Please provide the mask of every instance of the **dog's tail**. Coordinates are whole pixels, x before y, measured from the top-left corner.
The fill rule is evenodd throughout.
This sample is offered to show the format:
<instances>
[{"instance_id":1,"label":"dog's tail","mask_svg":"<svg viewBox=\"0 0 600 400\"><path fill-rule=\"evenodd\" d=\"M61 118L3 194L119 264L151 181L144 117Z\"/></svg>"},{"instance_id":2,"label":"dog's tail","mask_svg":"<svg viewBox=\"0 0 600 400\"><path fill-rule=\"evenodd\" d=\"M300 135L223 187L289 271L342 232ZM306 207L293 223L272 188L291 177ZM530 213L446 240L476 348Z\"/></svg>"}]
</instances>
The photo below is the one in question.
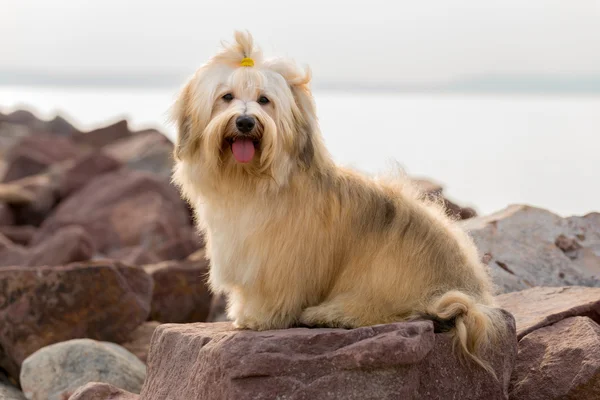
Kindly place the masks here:
<instances>
[{"instance_id":1,"label":"dog's tail","mask_svg":"<svg viewBox=\"0 0 600 400\"><path fill-rule=\"evenodd\" d=\"M482 359L482 353L491 345L496 343L505 330L504 319L499 309L477 303L475 299L467 294L459 291L449 291L436 299L427 309L427 317L433 320L437 330L441 331L450 330L454 336L454 348L459 347L462 355L472 360L489 372L494 376L496 375L490 363Z\"/></svg>"}]
</instances>

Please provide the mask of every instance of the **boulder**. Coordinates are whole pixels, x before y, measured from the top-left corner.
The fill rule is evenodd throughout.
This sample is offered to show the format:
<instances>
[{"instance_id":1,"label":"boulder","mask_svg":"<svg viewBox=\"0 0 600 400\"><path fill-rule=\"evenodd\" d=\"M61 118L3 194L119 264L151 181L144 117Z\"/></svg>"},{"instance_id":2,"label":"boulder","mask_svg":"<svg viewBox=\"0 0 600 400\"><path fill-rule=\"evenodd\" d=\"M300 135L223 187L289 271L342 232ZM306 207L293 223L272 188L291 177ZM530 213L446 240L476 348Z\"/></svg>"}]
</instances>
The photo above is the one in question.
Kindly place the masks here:
<instances>
[{"instance_id":1,"label":"boulder","mask_svg":"<svg viewBox=\"0 0 600 400\"><path fill-rule=\"evenodd\" d=\"M121 120L113 124L87 132L78 134L73 136L73 141L79 145L88 148L99 149L117 140L129 137L131 136L128 126L128 122L125 120Z\"/></svg>"},{"instance_id":2,"label":"boulder","mask_svg":"<svg viewBox=\"0 0 600 400\"><path fill-rule=\"evenodd\" d=\"M105 383L88 383L88 384L78 389L68 400L138 400L140 396Z\"/></svg>"},{"instance_id":3,"label":"boulder","mask_svg":"<svg viewBox=\"0 0 600 400\"><path fill-rule=\"evenodd\" d=\"M24 246L27 246L33 237L37 229L33 226L27 225L18 225L20 226L10 225L3 226L0 223L0 233L16 244Z\"/></svg>"},{"instance_id":4,"label":"boulder","mask_svg":"<svg viewBox=\"0 0 600 400\"><path fill-rule=\"evenodd\" d=\"M451 336L447 333L434 334L432 321L417 321L351 329L313 329L299 328L261 332L233 330L230 323L194 324L179 325L167 324L159 325L154 334L148 360L147 378L141 393L143 399L266 399L392 399L507 399L510 376L516 355L516 342L514 334L514 319L506 312L506 322L509 332L494 351L485 355L491 362L498 378L472 363L461 363L453 353Z\"/></svg>"},{"instance_id":5,"label":"boulder","mask_svg":"<svg viewBox=\"0 0 600 400\"><path fill-rule=\"evenodd\" d=\"M229 320L227 313L227 299L226 295L221 293L213 296L211 304L209 313L207 317L206 322L224 322Z\"/></svg>"},{"instance_id":6,"label":"boulder","mask_svg":"<svg viewBox=\"0 0 600 400\"><path fill-rule=\"evenodd\" d=\"M30 194L29 200L10 205L15 217L15 223L19 225L26 225L39 226L59 201L58 191L59 187L59 182L57 179L57 171L53 169L45 173L30 176L10 182L12 186Z\"/></svg>"},{"instance_id":7,"label":"boulder","mask_svg":"<svg viewBox=\"0 0 600 400\"><path fill-rule=\"evenodd\" d=\"M119 170L98 177L81 189L63 201L43 223L33 239L32 244L40 243L61 227L74 224L82 226L90 235L98 252L102 255L107 255L124 248L139 246L144 250L151 251L171 240L177 239L185 228L190 228L187 210L176 189L168 183L150 174L135 171Z\"/></svg>"},{"instance_id":8,"label":"boulder","mask_svg":"<svg viewBox=\"0 0 600 400\"><path fill-rule=\"evenodd\" d=\"M510 398L516 400L543 400L562 399L595 400L600 398L600 326L587 317L572 317L539 329L525 336L519 343L518 357L511 381Z\"/></svg>"},{"instance_id":9,"label":"boulder","mask_svg":"<svg viewBox=\"0 0 600 400\"><path fill-rule=\"evenodd\" d=\"M520 339L537 329L556 323L564 319L576 316L587 316L600 323L600 288L578 287L536 287L524 291L507 293L496 297L497 304L502 308L512 313L516 321L517 338Z\"/></svg>"},{"instance_id":10,"label":"boulder","mask_svg":"<svg viewBox=\"0 0 600 400\"><path fill-rule=\"evenodd\" d=\"M143 362L146 363L151 341L152 336L155 330L160 324L158 321L148 321L137 327L130 335L127 341L121 344L122 346L135 355Z\"/></svg>"},{"instance_id":11,"label":"boulder","mask_svg":"<svg viewBox=\"0 0 600 400\"><path fill-rule=\"evenodd\" d=\"M63 137L41 134L33 136L25 136L11 149L7 157L7 166L3 181L8 182L23 178L29 176L38 174L44 171L51 165L56 163L74 158L80 154L80 151L75 144L68 139Z\"/></svg>"},{"instance_id":12,"label":"boulder","mask_svg":"<svg viewBox=\"0 0 600 400\"><path fill-rule=\"evenodd\" d=\"M60 400L67 399L80 387L91 382L98 382L107 383L131 392L139 393L145 377L145 365L135 356L121 346L108 342L103 342L87 339L74 339L44 347L27 357L23 362L20 375L20 382L24 393L29 400Z\"/></svg>"},{"instance_id":13,"label":"boulder","mask_svg":"<svg viewBox=\"0 0 600 400\"><path fill-rule=\"evenodd\" d=\"M26 400L26 398L24 394L19 390L11 385L5 384L0 382L0 399L5 400Z\"/></svg>"},{"instance_id":14,"label":"boulder","mask_svg":"<svg viewBox=\"0 0 600 400\"><path fill-rule=\"evenodd\" d=\"M581 217L562 218L545 210L528 206L515 205L495 214L483 217L473 218L462 222L463 226L471 233L485 261L489 266L495 282L502 293L516 291L536 286L600 286L600 214L594 213Z\"/></svg>"},{"instance_id":15,"label":"boulder","mask_svg":"<svg viewBox=\"0 0 600 400\"><path fill-rule=\"evenodd\" d=\"M161 133L155 130L145 130L147 131L136 132L130 137L118 140L104 147L103 151L125 164L131 169L150 172L167 177L171 176L173 165L173 144Z\"/></svg>"},{"instance_id":16,"label":"boulder","mask_svg":"<svg viewBox=\"0 0 600 400\"><path fill-rule=\"evenodd\" d=\"M0 227L2 227L14 224L15 220L14 213L6 203L0 202Z\"/></svg>"},{"instance_id":17,"label":"boulder","mask_svg":"<svg viewBox=\"0 0 600 400\"><path fill-rule=\"evenodd\" d=\"M64 168L60 177L59 194L61 198L65 198L83 187L97 177L110 172L115 171L123 165L120 162L100 151L94 151L81 156L75 160L69 165Z\"/></svg>"},{"instance_id":18,"label":"boulder","mask_svg":"<svg viewBox=\"0 0 600 400\"><path fill-rule=\"evenodd\" d=\"M68 226L58 230L55 234L37 245L29 248L12 243L5 243L0 249L0 267L15 266L24 266L28 267L37 266L56 266L63 265L74 262L90 260L94 253L94 246L92 241L88 234L79 226Z\"/></svg>"},{"instance_id":19,"label":"boulder","mask_svg":"<svg viewBox=\"0 0 600 400\"><path fill-rule=\"evenodd\" d=\"M51 344L75 338L88 338L119 343L128 339L131 332L149 316L153 282L151 277L140 268L122 265L116 262L98 262L78 263L60 267L12 267L0 268L0 366L16 378L23 360L38 349Z\"/></svg>"},{"instance_id":20,"label":"boulder","mask_svg":"<svg viewBox=\"0 0 600 400\"><path fill-rule=\"evenodd\" d=\"M199 261L168 261L157 264L144 266L145 271L153 277L154 285L150 318L155 321L170 323L205 322L210 310L212 295L206 282L208 271L208 261L204 259Z\"/></svg>"}]
</instances>

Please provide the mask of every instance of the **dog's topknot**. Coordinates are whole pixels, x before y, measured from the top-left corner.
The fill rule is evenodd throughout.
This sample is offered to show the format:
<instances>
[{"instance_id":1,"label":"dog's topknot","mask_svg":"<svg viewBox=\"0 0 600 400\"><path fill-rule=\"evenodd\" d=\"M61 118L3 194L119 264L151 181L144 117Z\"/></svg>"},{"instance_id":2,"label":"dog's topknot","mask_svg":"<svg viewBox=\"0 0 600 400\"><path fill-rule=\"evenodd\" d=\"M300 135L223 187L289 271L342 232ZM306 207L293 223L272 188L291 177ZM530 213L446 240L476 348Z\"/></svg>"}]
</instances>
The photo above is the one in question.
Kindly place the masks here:
<instances>
[{"instance_id":1,"label":"dog's topknot","mask_svg":"<svg viewBox=\"0 0 600 400\"><path fill-rule=\"evenodd\" d=\"M213 57L213 61L220 63L228 64L232 66L237 67L241 65L242 60L249 58L253 60L255 65L259 65L263 60L262 51L254 45L254 41L252 36L249 32L235 31L234 36L235 42L233 43L222 42L223 49Z\"/></svg>"}]
</instances>

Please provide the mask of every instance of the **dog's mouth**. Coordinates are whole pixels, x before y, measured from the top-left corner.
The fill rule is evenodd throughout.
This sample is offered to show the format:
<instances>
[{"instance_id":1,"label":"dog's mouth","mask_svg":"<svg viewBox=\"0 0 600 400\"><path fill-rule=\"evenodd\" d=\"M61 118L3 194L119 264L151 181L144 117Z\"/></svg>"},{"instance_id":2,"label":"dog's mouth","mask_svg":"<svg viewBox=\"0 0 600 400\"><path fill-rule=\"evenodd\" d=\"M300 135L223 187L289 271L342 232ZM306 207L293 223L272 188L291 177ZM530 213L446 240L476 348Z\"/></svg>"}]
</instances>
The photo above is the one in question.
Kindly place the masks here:
<instances>
[{"instance_id":1,"label":"dog's mouth","mask_svg":"<svg viewBox=\"0 0 600 400\"><path fill-rule=\"evenodd\" d=\"M248 163L252 161L254 157L256 152L260 147L260 140L261 139L245 135L238 135L227 138L226 141L230 147L234 158L238 163Z\"/></svg>"}]
</instances>

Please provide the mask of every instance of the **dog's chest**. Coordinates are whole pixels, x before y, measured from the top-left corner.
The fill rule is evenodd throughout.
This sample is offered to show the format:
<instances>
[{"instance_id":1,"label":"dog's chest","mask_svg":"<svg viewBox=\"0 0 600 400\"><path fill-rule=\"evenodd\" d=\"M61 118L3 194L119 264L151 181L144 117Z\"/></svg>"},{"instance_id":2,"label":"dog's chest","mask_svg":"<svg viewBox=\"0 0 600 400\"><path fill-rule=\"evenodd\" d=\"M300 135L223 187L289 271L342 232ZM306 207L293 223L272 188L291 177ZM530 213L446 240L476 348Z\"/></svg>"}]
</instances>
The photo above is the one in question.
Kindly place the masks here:
<instances>
[{"instance_id":1,"label":"dog's chest","mask_svg":"<svg viewBox=\"0 0 600 400\"><path fill-rule=\"evenodd\" d=\"M269 256L269 246L263 242L265 238L265 220L269 215L262 209L248 205L239 208L205 207L202 214L206 228L206 232L209 237L208 245L211 258L211 270L212 278L225 284L249 284L256 278L260 269L265 263Z\"/></svg>"}]
</instances>

